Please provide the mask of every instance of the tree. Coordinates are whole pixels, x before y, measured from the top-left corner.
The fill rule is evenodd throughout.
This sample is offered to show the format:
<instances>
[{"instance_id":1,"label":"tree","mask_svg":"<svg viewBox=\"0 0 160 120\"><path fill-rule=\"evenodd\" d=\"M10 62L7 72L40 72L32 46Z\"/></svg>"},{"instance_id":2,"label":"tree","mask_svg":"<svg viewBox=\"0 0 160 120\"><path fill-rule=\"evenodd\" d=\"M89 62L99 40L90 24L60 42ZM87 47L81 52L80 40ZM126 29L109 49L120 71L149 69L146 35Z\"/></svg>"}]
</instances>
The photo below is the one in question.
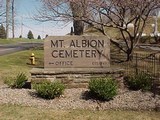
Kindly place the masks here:
<instances>
[{"instance_id":1,"label":"tree","mask_svg":"<svg viewBox=\"0 0 160 120\"><path fill-rule=\"evenodd\" d=\"M43 8L40 9L38 15L36 15L35 19L42 22L49 21L61 21L68 22L73 21L74 33L76 35L82 35L84 31L84 22L80 19L85 13L85 9L84 5L86 0L80 0L81 2L76 3L71 0L41 0L42 4L43 4Z\"/></svg>"},{"instance_id":2,"label":"tree","mask_svg":"<svg viewBox=\"0 0 160 120\"><path fill-rule=\"evenodd\" d=\"M0 0L0 15L1 19L3 16L4 18L5 12L3 4L3 0ZM4 21L0 21L2 24L3 22Z\"/></svg>"},{"instance_id":3,"label":"tree","mask_svg":"<svg viewBox=\"0 0 160 120\"><path fill-rule=\"evenodd\" d=\"M10 4L10 0L6 0L6 38L10 37L9 36L9 16Z\"/></svg>"},{"instance_id":4,"label":"tree","mask_svg":"<svg viewBox=\"0 0 160 120\"><path fill-rule=\"evenodd\" d=\"M137 45L138 44L142 34L148 18L151 12L152 11L160 7L160 5L159 0L143 0L145 1L137 0L126 0L128 1L120 0L109 0L105 1L99 0L98 1L94 0L94 2L90 3L90 8L94 10L94 14L97 16L96 19L91 17L89 18L83 18L82 21L83 19L86 23L94 25L94 29L95 28L108 37L111 41L114 44L127 55L126 57L126 61L131 60L133 51L134 49ZM120 32L120 37L121 41L114 40L111 36L108 35L105 29L106 27L111 28L113 28ZM128 26L131 24L133 24L133 28L131 29L130 30Z\"/></svg>"},{"instance_id":5,"label":"tree","mask_svg":"<svg viewBox=\"0 0 160 120\"><path fill-rule=\"evenodd\" d=\"M1 24L0 29L0 38L5 39L6 37L6 32L4 27L3 24Z\"/></svg>"},{"instance_id":6,"label":"tree","mask_svg":"<svg viewBox=\"0 0 160 120\"><path fill-rule=\"evenodd\" d=\"M41 39L41 37L42 36L38 35L37 39Z\"/></svg>"},{"instance_id":7,"label":"tree","mask_svg":"<svg viewBox=\"0 0 160 120\"><path fill-rule=\"evenodd\" d=\"M146 22L152 11L157 9L160 8L160 4L159 0L125 0L127 1L121 0L40 0L43 4L44 11L40 11L41 13L40 12L41 18L40 16L41 21L49 21L47 20L56 21L60 21L75 20L82 21L88 24L99 31L104 35L108 37L113 44L115 45L122 51L126 54L126 61L131 60L133 51L134 49L137 45L140 39L144 29ZM107 33L106 28L113 28L118 31L119 31L121 40L116 40L111 36ZM72 5L70 7L70 3L74 4L76 6L75 9L78 10L78 15L74 15ZM129 30L128 26L133 23L133 28Z\"/></svg>"},{"instance_id":8,"label":"tree","mask_svg":"<svg viewBox=\"0 0 160 120\"><path fill-rule=\"evenodd\" d=\"M5 23L5 14L6 12L3 0L0 0L0 24Z\"/></svg>"},{"instance_id":9,"label":"tree","mask_svg":"<svg viewBox=\"0 0 160 120\"><path fill-rule=\"evenodd\" d=\"M34 39L34 37L32 31L29 30L27 37L30 39Z\"/></svg>"},{"instance_id":10,"label":"tree","mask_svg":"<svg viewBox=\"0 0 160 120\"><path fill-rule=\"evenodd\" d=\"M14 5L15 1L16 0L6 0L5 4L6 4L5 12L3 12L3 16L5 14L4 18L5 16L6 20L5 19L6 27L6 38L10 37L9 36L9 26L12 25L12 38L16 37L15 36L14 34L15 30L14 32L15 26L15 19L14 21L15 17L15 11L14 7L15 3ZM1 0L0 2L4 2L4 0Z\"/></svg>"},{"instance_id":11,"label":"tree","mask_svg":"<svg viewBox=\"0 0 160 120\"><path fill-rule=\"evenodd\" d=\"M73 17L73 21L74 33L76 35L82 35L84 31L84 24L82 20L78 18L81 18L83 16L84 12L84 11L81 10L84 9L83 4L78 3L80 4L78 4L73 1L70 1L70 6L72 13ZM83 2L84 4L84 1Z\"/></svg>"}]
</instances>

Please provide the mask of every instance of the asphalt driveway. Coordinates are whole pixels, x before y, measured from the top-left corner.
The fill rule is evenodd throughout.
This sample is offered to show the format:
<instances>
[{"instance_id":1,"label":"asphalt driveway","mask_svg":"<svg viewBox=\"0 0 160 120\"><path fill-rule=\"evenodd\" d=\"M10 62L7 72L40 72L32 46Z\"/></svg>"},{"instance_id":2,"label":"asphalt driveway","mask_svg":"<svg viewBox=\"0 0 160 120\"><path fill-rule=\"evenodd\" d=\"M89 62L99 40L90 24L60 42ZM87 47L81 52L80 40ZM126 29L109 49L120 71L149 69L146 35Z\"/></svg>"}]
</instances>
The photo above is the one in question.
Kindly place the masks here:
<instances>
[{"instance_id":1,"label":"asphalt driveway","mask_svg":"<svg viewBox=\"0 0 160 120\"><path fill-rule=\"evenodd\" d=\"M13 53L18 51L27 50L31 48L38 47L43 45L43 43L18 43L16 44L12 44L4 45L0 45L0 56L8 54Z\"/></svg>"}]
</instances>

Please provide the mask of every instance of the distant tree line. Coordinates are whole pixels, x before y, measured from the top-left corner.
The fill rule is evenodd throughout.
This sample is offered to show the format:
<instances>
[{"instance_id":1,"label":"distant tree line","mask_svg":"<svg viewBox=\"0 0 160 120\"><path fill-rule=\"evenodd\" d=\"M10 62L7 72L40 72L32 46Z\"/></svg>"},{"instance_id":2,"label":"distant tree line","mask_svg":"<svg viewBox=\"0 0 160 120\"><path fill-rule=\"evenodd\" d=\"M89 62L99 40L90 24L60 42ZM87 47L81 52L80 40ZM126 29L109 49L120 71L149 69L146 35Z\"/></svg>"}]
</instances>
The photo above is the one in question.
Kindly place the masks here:
<instances>
[{"instance_id":1,"label":"distant tree line","mask_svg":"<svg viewBox=\"0 0 160 120\"><path fill-rule=\"evenodd\" d=\"M34 36L31 30L29 30L27 37L29 39L34 39ZM41 37L42 36L38 35L37 39L41 39Z\"/></svg>"}]
</instances>

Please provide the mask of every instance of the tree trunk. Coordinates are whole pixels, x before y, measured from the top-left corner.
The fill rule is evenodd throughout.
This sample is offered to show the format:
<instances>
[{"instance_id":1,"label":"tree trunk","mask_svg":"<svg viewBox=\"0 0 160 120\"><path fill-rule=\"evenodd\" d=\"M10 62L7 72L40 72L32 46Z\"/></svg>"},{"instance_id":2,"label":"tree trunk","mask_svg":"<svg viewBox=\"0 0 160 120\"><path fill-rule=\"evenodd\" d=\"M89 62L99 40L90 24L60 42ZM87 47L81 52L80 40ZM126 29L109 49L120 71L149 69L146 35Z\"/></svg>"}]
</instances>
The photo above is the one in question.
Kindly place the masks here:
<instances>
[{"instance_id":1,"label":"tree trunk","mask_svg":"<svg viewBox=\"0 0 160 120\"><path fill-rule=\"evenodd\" d=\"M10 37L9 36L9 8L10 0L6 0L6 38Z\"/></svg>"},{"instance_id":2,"label":"tree trunk","mask_svg":"<svg viewBox=\"0 0 160 120\"><path fill-rule=\"evenodd\" d=\"M126 61L132 61L133 57L132 50L130 48L129 51L128 49L126 53L127 55Z\"/></svg>"},{"instance_id":3,"label":"tree trunk","mask_svg":"<svg viewBox=\"0 0 160 120\"><path fill-rule=\"evenodd\" d=\"M74 34L77 35L82 35L83 34L84 26L83 20L82 22L80 19L83 15L83 8L81 4L80 3L70 2L70 6L72 11L73 16L73 20Z\"/></svg>"},{"instance_id":4,"label":"tree trunk","mask_svg":"<svg viewBox=\"0 0 160 120\"><path fill-rule=\"evenodd\" d=\"M82 35L83 34L84 26L83 21L78 20L74 20L73 22L74 32L75 35Z\"/></svg>"}]
</instances>

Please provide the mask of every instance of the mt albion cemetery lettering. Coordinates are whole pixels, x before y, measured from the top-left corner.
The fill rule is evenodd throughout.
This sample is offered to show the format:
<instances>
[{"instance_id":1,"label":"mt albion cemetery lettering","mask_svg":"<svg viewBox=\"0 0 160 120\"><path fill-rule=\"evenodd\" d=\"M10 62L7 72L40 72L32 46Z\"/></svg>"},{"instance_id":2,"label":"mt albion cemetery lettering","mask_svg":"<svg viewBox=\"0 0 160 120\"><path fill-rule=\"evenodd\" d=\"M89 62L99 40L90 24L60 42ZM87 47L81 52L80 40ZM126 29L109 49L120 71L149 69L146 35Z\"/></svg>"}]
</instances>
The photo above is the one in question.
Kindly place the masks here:
<instances>
[{"instance_id":1,"label":"mt albion cemetery lettering","mask_svg":"<svg viewBox=\"0 0 160 120\"><path fill-rule=\"evenodd\" d=\"M51 40L51 48L61 48L63 49L57 50L56 49L52 51L52 57L55 58L94 58L98 57L100 58L103 54L103 52L105 51L96 49L97 48L104 48L104 40L84 40L80 41L76 40L71 40L71 42L70 42L68 47L72 48L74 49L68 50L64 50L63 48L65 48L64 44L64 40L54 40L56 41ZM82 49L75 50L74 48L82 48ZM83 48L88 48L87 50L83 49ZM89 49L90 48L95 48L95 49Z\"/></svg>"},{"instance_id":2,"label":"mt albion cemetery lettering","mask_svg":"<svg viewBox=\"0 0 160 120\"><path fill-rule=\"evenodd\" d=\"M109 57L110 52L109 39L108 41L105 37L91 36L93 37L87 36L60 36L58 37L47 37L47 38L44 45L45 55L44 62L45 60L45 68L91 68L98 68L109 67L109 63L110 55Z\"/></svg>"}]
</instances>

